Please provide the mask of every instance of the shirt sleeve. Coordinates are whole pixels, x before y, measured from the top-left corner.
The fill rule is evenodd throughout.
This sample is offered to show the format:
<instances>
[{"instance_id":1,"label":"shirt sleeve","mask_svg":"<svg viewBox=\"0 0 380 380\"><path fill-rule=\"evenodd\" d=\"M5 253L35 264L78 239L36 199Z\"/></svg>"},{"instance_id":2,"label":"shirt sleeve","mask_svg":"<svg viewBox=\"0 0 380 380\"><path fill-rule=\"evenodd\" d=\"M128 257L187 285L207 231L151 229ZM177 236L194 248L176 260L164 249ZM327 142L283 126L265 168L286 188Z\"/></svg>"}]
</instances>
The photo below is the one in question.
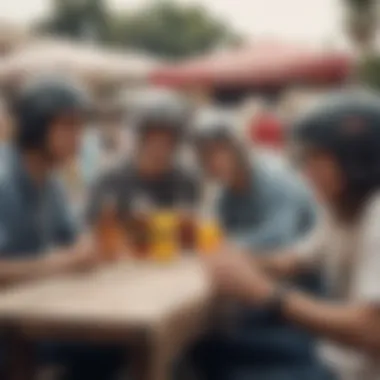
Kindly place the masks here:
<instances>
[{"instance_id":1,"label":"shirt sleeve","mask_svg":"<svg viewBox=\"0 0 380 380\"><path fill-rule=\"evenodd\" d=\"M12 207L11 203L4 193L0 189L0 258L5 255L9 254L13 247L12 247L14 239L14 234L11 227L10 208Z\"/></svg>"},{"instance_id":2,"label":"shirt sleeve","mask_svg":"<svg viewBox=\"0 0 380 380\"><path fill-rule=\"evenodd\" d=\"M99 173L99 166L100 161L101 153L100 145L98 136L92 131L88 131L85 134L80 156L80 161L82 173L86 183L88 186L94 183Z\"/></svg>"},{"instance_id":3,"label":"shirt sleeve","mask_svg":"<svg viewBox=\"0 0 380 380\"><path fill-rule=\"evenodd\" d=\"M362 227L362 232L359 241L358 250L354 259L353 267L354 269L352 289L353 297L358 300L372 302L380 304L380 223L380 195L369 204L368 212L364 215Z\"/></svg>"},{"instance_id":4,"label":"shirt sleeve","mask_svg":"<svg viewBox=\"0 0 380 380\"><path fill-rule=\"evenodd\" d=\"M297 241L308 235L315 227L317 219L316 205L311 197L306 193L291 193L279 195L278 191L273 198L269 200L265 215L259 226L254 226L238 233L234 237L238 243L244 247L253 250L257 249L274 250L280 249L292 246Z\"/></svg>"}]
</instances>

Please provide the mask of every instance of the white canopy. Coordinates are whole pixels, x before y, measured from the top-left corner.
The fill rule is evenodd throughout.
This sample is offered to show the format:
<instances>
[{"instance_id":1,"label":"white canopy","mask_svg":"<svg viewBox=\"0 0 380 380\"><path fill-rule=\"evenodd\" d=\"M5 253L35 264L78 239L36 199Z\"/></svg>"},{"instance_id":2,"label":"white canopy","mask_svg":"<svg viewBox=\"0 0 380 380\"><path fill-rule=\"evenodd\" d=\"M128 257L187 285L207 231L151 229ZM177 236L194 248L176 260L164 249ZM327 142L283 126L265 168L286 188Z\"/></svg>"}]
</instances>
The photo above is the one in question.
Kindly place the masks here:
<instances>
[{"instance_id":1,"label":"white canopy","mask_svg":"<svg viewBox=\"0 0 380 380\"><path fill-rule=\"evenodd\" d=\"M9 82L16 81L29 75L35 75L47 73L65 73L78 76L90 81L98 83L105 82L138 82L145 81L148 77L152 69L157 68L157 61L147 56L133 52L126 53L118 51L111 51L95 46L82 45L60 40L47 40L30 43L24 46L0 61L0 82Z\"/></svg>"}]
</instances>

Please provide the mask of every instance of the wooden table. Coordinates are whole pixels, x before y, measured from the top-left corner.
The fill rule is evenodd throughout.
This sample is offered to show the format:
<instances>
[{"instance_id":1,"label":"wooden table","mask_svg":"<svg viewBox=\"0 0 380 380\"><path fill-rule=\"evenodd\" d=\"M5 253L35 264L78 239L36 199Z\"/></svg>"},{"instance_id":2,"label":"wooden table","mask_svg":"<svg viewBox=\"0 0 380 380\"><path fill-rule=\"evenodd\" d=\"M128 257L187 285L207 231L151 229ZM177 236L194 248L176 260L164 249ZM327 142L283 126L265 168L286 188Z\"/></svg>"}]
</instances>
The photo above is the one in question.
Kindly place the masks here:
<instances>
[{"instance_id":1,"label":"wooden table","mask_svg":"<svg viewBox=\"0 0 380 380\"><path fill-rule=\"evenodd\" d=\"M110 265L90 273L69 275L17 287L0 294L0 327L8 334L9 350L17 362L10 366L10 380L32 380L33 362L29 342L39 339L113 343L124 343L129 345L132 355L132 365L136 378L140 380L169 380L171 364L176 355L201 333L206 324L211 298L209 282L197 258L184 258L168 264L126 262Z\"/></svg>"}]
</instances>

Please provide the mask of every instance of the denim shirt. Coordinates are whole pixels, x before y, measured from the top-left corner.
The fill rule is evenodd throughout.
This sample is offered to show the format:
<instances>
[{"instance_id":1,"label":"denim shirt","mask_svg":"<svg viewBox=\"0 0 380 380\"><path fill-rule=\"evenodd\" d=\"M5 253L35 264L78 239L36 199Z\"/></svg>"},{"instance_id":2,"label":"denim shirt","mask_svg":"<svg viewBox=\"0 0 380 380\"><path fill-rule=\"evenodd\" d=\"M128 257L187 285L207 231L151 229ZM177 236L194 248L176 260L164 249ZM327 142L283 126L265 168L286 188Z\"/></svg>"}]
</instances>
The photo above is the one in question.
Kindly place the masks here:
<instances>
[{"instance_id":1,"label":"denim shirt","mask_svg":"<svg viewBox=\"0 0 380 380\"><path fill-rule=\"evenodd\" d=\"M42 185L37 186L29 176L23 164L20 154L14 148L9 148L6 158L0 164L0 259L14 259L33 258L56 246L66 245L72 243L76 235L76 227L75 222L69 211L68 205L62 186L54 175L48 177Z\"/></svg>"},{"instance_id":2,"label":"denim shirt","mask_svg":"<svg viewBox=\"0 0 380 380\"><path fill-rule=\"evenodd\" d=\"M316 204L310 192L297 175L284 165L283 167L274 166L271 162L258 158L252 164L248 188L246 192L237 194L226 189L222 194L218 206L220 219L227 233L233 240L237 241L246 248L250 248L254 251L271 251L284 248L299 239L311 229L316 222Z\"/></svg>"},{"instance_id":3,"label":"denim shirt","mask_svg":"<svg viewBox=\"0 0 380 380\"><path fill-rule=\"evenodd\" d=\"M98 132L93 128L89 128L84 132L80 154L80 166L81 174L83 178L86 185L92 185L97 178L98 177L101 164L102 150L101 143L101 139Z\"/></svg>"},{"instance_id":4,"label":"denim shirt","mask_svg":"<svg viewBox=\"0 0 380 380\"><path fill-rule=\"evenodd\" d=\"M299 239L311 229L316 222L317 208L312 196L303 182L287 166L275 167L268 162L256 157L251 167L250 180L250 186L244 194L235 194L227 189L222 193L218 205L219 215L229 238L252 252L258 252L263 255L270 254L274 251L287 247ZM266 363L270 366L283 365L293 365L297 363L305 363L314 358L314 341L310 335L284 321L282 317L271 312L254 309L242 309L239 318L238 325L230 334L228 343L238 362L237 366L252 365L259 363ZM311 276L299 280L298 285L315 292L320 292L320 284L319 277Z\"/></svg>"}]
</instances>

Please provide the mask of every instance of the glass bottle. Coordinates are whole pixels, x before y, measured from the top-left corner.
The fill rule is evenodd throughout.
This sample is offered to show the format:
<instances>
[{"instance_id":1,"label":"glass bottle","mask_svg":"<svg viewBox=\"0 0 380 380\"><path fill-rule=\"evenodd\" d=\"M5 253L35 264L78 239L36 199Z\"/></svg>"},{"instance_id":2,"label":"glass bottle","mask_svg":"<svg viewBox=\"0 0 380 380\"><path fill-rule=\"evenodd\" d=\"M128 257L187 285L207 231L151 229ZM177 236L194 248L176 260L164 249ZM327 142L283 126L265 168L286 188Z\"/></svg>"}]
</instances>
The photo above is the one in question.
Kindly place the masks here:
<instances>
[{"instance_id":1,"label":"glass bottle","mask_svg":"<svg viewBox=\"0 0 380 380\"><path fill-rule=\"evenodd\" d=\"M148 257L150 249L150 242L151 238L150 233L150 220L153 210L153 203L146 197L141 195L135 199L131 205L127 225L128 233L130 240L133 257L144 259Z\"/></svg>"},{"instance_id":2,"label":"glass bottle","mask_svg":"<svg viewBox=\"0 0 380 380\"><path fill-rule=\"evenodd\" d=\"M197 223L196 241L197 251L202 255L208 255L215 254L221 248L223 241L223 237L224 235L216 213L215 201L216 195L216 191L201 208L198 214Z\"/></svg>"},{"instance_id":3,"label":"glass bottle","mask_svg":"<svg viewBox=\"0 0 380 380\"><path fill-rule=\"evenodd\" d=\"M194 206L184 203L179 206L178 211L178 238L180 245L181 249L185 252L193 252L196 248L197 224L197 217L196 212Z\"/></svg>"},{"instance_id":4,"label":"glass bottle","mask_svg":"<svg viewBox=\"0 0 380 380\"><path fill-rule=\"evenodd\" d=\"M97 243L101 257L108 261L116 260L120 257L124 249L123 240L123 233L117 211L117 203L116 196L112 194L108 194L103 200L97 224Z\"/></svg>"}]
</instances>

